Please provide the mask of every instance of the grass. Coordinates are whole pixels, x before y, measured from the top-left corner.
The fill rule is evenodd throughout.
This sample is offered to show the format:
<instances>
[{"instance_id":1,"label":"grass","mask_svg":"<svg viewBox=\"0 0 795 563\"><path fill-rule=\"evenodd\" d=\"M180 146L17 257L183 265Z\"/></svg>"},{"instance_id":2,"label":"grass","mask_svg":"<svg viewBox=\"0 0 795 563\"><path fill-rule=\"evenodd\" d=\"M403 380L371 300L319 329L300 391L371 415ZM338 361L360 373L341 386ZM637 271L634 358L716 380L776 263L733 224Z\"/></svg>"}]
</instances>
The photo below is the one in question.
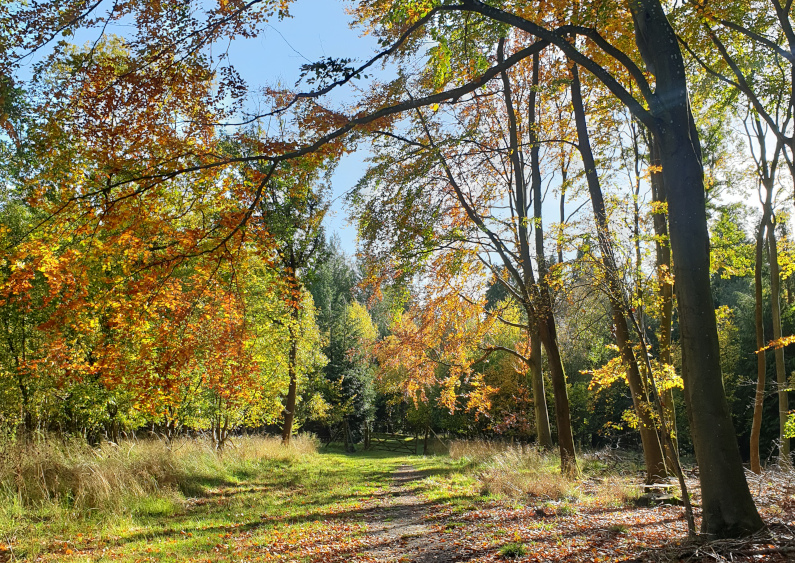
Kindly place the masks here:
<instances>
[{"instance_id":1,"label":"grass","mask_svg":"<svg viewBox=\"0 0 795 563\"><path fill-rule=\"evenodd\" d=\"M526 546L522 543L516 542L512 542L502 546L499 550L500 556L504 558L516 558L521 557L527 554Z\"/></svg>"},{"instance_id":2,"label":"grass","mask_svg":"<svg viewBox=\"0 0 795 563\"><path fill-rule=\"evenodd\" d=\"M313 441L299 438L291 449L282 448L277 439L245 438L220 455L203 442L187 440L167 445L160 442L139 442L93 448L77 443L45 442L19 446L16 458L6 455L0 462L0 558L49 561L94 561L100 559L122 561L227 561L256 560L269 552L294 560L312 559L314 553L325 550L355 554L365 534L363 510L376 498L387 494L391 476L400 465L410 463L430 477L416 486L419 491L434 487L431 479L441 479L457 466L446 458L428 458L373 452L351 455L332 449L319 453Z\"/></svg>"},{"instance_id":3,"label":"grass","mask_svg":"<svg viewBox=\"0 0 795 563\"><path fill-rule=\"evenodd\" d=\"M623 524L613 524L615 525L611 525L608 529L609 532L619 534L625 534L629 532L629 528L627 525Z\"/></svg>"},{"instance_id":4,"label":"grass","mask_svg":"<svg viewBox=\"0 0 795 563\"><path fill-rule=\"evenodd\" d=\"M531 446L520 445L514 446L494 442L472 441L462 441L452 443L450 450L450 458L467 460L477 468L477 478L485 492L491 495L525 499L534 497L558 500L577 497L578 493L575 483L560 474L558 457Z\"/></svg>"},{"instance_id":5,"label":"grass","mask_svg":"<svg viewBox=\"0 0 795 563\"><path fill-rule=\"evenodd\" d=\"M483 443L453 443L451 456L426 457L377 452L347 454L332 448L319 452L312 439L296 439L292 448L283 448L277 439L244 438L220 454L203 441L183 440L167 444L157 441L126 442L94 448L75 442L42 441L24 445L8 445L0 458L0 561L11 559L47 561L259 561L279 559L312 561L330 552L345 558L366 549L366 512L380 498L390 495L390 479L399 465L411 464L425 476L409 484L414 493L439 509L434 519L448 535L464 529L464 515L495 499L514 511L532 503L559 517L575 517L581 504L590 498L579 483L560 477L555 457L534 449ZM618 502L627 489L625 481L609 476L597 479L600 502ZM505 541L498 525L491 541L495 551ZM527 526L555 526L542 519Z\"/></svg>"}]
</instances>

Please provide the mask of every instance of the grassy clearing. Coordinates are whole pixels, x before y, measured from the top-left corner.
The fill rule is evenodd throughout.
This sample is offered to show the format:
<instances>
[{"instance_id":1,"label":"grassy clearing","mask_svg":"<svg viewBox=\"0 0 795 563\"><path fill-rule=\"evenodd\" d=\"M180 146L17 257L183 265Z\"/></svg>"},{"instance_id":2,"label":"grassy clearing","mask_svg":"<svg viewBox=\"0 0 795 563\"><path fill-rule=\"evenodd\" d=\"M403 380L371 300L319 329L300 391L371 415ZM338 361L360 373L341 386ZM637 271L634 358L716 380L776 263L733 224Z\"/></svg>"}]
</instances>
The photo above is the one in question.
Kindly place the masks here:
<instances>
[{"instance_id":1,"label":"grassy clearing","mask_svg":"<svg viewBox=\"0 0 795 563\"><path fill-rule=\"evenodd\" d=\"M167 443L158 440L126 441L116 444L107 443L97 447L91 447L81 440L69 441L41 439L26 443L13 443L5 446L0 457L0 513L5 519L44 512L67 510L72 517L88 517L94 510L108 516L144 510L156 500L162 503L176 498L179 490L186 496L202 496L202 483L216 479L233 479L254 470L261 460L290 461L304 454L316 452L317 446L313 440L299 436L290 448L283 448L276 438L248 438L240 440L222 453L215 451L207 440L181 439Z\"/></svg>"},{"instance_id":2,"label":"grassy clearing","mask_svg":"<svg viewBox=\"0 0 795 563\"><path fill-rule=\"evenodd\" d=\"M299 438L290 449L281 447L277 439L245 438L220 455L201 441L183 440L167 445L157 441L104 445L98 449L75 443L40 442L4 455L0 464L0 560L83 561L112 560L125 561L259 561L293 557L309 560L319 552L352 553L357 550L365 530L363 510L378 497L387 495L393 472L406 462L434 477L450 471L454 465L443 459L373 453L348 455L336 450L319 452L314 441Z\"/></svg>"},{"instance_id":3,"label":"grassy clearing","mask_svg":"<svg viewBox=\"0 0 795 563\"><path fill-rule=\"evenodd\" d=\"M428 520L446 537L470 533L479 511L528 512L527 529L549 534L565 518L575 518L590 505L627 505L627 480L591 463L601 476L573 482L560 477L556 457L529 448L474 442L453 443L450 456L426 457L377 452L346 454L334 449L319 451L313 440L297 439L292 448L283 448L277 439L245 438L220 455L202 441L186 440L166 444L153 440L91 448L80 443L40 442L4 452L0 462L0 560L53 561L182 561L367 560L367 512L390 494L391 477L400 465L411 464L425 476L407 485L422 499ZM477 529L495 557L498 547L524 536L507 533L499 522L489 519Z\"/></svg>"}]
</instances>

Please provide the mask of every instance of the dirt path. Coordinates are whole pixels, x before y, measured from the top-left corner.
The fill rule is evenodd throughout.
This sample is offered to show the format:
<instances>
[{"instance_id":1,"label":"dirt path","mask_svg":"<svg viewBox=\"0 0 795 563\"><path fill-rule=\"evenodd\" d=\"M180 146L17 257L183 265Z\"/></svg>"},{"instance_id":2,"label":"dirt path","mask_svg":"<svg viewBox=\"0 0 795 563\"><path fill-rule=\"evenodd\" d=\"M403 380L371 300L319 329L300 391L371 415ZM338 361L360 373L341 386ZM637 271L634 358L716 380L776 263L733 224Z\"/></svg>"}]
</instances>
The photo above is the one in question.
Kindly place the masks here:
<instances>
[{"instance_id":1,"label":"dirt path","mask_svg":"<svg viewBox=\"0 0 795 563\"><path fill-rule=\"evenodd\" d=\"M366 552L367 557L378 561L391 562L442 563L462 560L457 547L449 542L442 528L431 520L433 504L413 493L413 483L426 476L411 465L403 465L396 470L388 494L378 507L372 511L368 520L370 535L368 543L370 547Z\"/></svg>"}]
</instances>

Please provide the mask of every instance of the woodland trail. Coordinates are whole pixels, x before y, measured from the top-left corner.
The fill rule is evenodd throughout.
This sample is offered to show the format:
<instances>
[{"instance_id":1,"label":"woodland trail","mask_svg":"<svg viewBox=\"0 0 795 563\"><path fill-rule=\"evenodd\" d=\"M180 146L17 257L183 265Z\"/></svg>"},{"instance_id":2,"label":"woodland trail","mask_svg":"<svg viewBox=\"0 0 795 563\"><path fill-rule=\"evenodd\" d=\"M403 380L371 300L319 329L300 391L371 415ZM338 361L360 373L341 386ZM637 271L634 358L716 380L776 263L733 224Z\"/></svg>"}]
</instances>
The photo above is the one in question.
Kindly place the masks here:
<instances>
[{"instance_id":1,"label":"woodland trail","mask_svg":"<svg viewBox=\"0 0 795 563\"><path fill-rule=\"evenodd\" d=\"M455 543L450 542L444 529L432 522L433 504L416 494L413 485L427 474L410 465L401 465L395 472L387 495L369 515L368 520L370 548L363 553L366 557L379 561L390 562L394 561L424 563L442 563L465 560L465 555Z\"/></svg>"},{"instance_id":2,"label":"woodland trail","mask_svg":"<svg viewBox=\"0 0 795 563\"><path fill-rule=\"evenodd\" d=\"M437 563L460 562L495 563L511 559L500 554L501 547L511 543L523 546L523 552L514 560L533 563L565 561L574 563L601 562L638 563L728 561L795 561L795 554L780 546L792 541L792 528L782 524L793 520L791 516L773 519L766 515L772 537L745 541L708 543L698 547L685 541L686 528L681 506L660 505L644 508L630 505L573 503L527 499L529 503L469 498L467 503L450 503L457 495L441 501L429 500L424 493L427 489L425 480L433 471L423 471L405 463L394 471L390 487L366 511L367 532L357 550L349 553L346 561L364 562ZM585 496L597 494L603 480L589 480L580 485ZM694 480L690 490L699 492Z\"/></svg>"}]
</instances>

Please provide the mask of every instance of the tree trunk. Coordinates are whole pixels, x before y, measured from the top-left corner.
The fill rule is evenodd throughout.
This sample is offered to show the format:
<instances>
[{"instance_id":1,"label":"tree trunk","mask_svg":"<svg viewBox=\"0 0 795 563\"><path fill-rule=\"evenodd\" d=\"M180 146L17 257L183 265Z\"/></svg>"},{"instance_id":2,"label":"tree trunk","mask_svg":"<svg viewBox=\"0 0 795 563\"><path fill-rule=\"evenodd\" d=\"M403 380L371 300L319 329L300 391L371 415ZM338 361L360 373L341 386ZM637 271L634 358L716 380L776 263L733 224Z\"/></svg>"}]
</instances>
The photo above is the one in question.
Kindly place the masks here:
<instances>
[{"instance_id":1,"label":"tree trunk","mask_svg":"<svg viewBox=\"0 0 795 563\"><path fill-rule=\"evenodd\" d=\"M536 254L538 265L538 284L533 284L534 278L529 243L528 229L531 223L527 215L528 197L524 175L524 164L521 154L516 116L512 100L510 80L507 73L502 73L503 89L509 128L510 154L514 175L517 228L522 273L524 277L521 281L528 296L527 308L530 323L537 323L540 339L547 354L556 408L556 418L562 473L569 476L578 475L565 375L557 338L550 293L546 277L546 263L544 255L544 240L541 213L541 181L539 157L539 145L535 130L537 88L532 88L528 102L528 133L531 149L531 183L533 198ZM537 54L533 58L533 83L536 87L539 82L539 58ZM502 60L504 43L501 39L498 49L498 58Z\"/></svg>"},{"instance_id":2,"label":"tree trunk","mask_svg":"<svg viewBox=\"0 0 795 563\"><path fill-rule=\"evenodd\" d=\"M766 351L760 350L765 346L763 316L763 299L762 276L764 239L767 225L767 208L757 232L754 275L755 283L755 324L757 356L757 378L754 403L754 408L750 439L750 461L751 469L754 473L761 474L761 467L759 447L766 379Z\"/></svg>"},{"instance_id":3,"label":"tree trunk","mask_svg":"<svg viewBox=\"0 0 795 563\"><path fill-rule=\"evenodd\" d=\"M296 404L297 392L297 350L298 344L295 329L290 328L290 346L288 366L289 382L288 392L285 399L284 412L284 422L282 434L282 445L289 445L292 434Z\"/></svg>"},{"instance_id":4,"label":"tree trunk","mask_svg":"<svg viewBox=\"0 0 795 563\"><path fill-rule=\"evenodd\" d=\"M780 444L779 461L789 465L790 444L789 439L784 437L786 423L789 411L788 400L788 384L784 360L784 348L779 346L774 349L776 369L779 411L779 438ZM780 273L778 261L777 244L775 229L775 225L771 219L768 226L767 235L770 269L771 304L773 327L773 339L778 341L782 336L781 314L780 307Z\"/></svg>"},{"instance_id":5,"label":"tree trunk","mask_svg":"<svg viewBox=\"0 0 795 563\"><path fill-rule=\"evenodd\" d=\"M553 311L552 297L547 278L548 271L544 247L544 234L542 212L542 181L540 169L540 148L535 127L537 122L536 107L536 95L539 82L539 54L533 56L533 87L529 99L529 123L528 134L531 147L530 159L531 167L531 187L533 203L533 222L535 229L535 248L538 267L538 303L535 311L539 319L539 330L541 340L547 353L556 405L556 416L562 472L569 476L576 476L580 473L577 467L565 374L559 348Z\"/></svg>"},{"instance_id":6,"label":"tree trunk","mask_svg":"<svg viewBox=\"0 0 795 563\"><path fill-rule=\"evenodd\" d=\"M656 253L656 264L659 289L660 308L659 319L660 324L659 333L659 361L664 366L672 366L671 351L671 343L673 303L673 288L671 255L668 232L667 219L667 213L663 206L667 205L667 196L660 166L659 151L653 138L650 143L652 169L650 175L653 201L660 207L653 211L653 225L656 237L655 247ZM674 450L678 452L678 444L676 414L672 388L667 388L660 393L663 410L670 430ZM675 460L666 458L667 463Z\"/></svg>"},{"instance_id":7,"label":"tree trunk","mask_svg":"<svg viewBox=\"0 0 795 563\"><path fill-rule=\"evenodd\" d=\"M669 190L669 214L671 245L674 259L675 288L679 312L685 401L687 406L696 457L699 465L703 499L702 533L722 537L736 537L753 533L763 527L746 482L735 431L723 386L717 330L709 276L709 238L707 230L702 169L699 156L693 149L693 143L685 142L689 135L679 129L664 129L661 157L665 182Z\"/></svg>"},{"instance_id":8,"label":"tree trunk","mask_svg":"<svg viewBox=\"0 0 795 563\"><path fill-rule=\"evenodd\" d=\"M548 451L553 448L547 402L546 403L545 387L542 369L542 347L537 325L533 325L531 329L531 346L530 369L531 373L535 420L537 432L537 444Z\"/></svg>"},{"instance_id":9,"label":"tree trunk","mask_svg":"<svg viewBox=\"0 0 795 563\"><path fill-rule=\"evenodd\" d=\"M628 3L634 20L636 43L647 67L655 75L654 118L657 126L654 134L659 144L663 178L668 192L670 239L674 262L675 287L680 321L684 391L702 489L702 533L719 537L736 537L754 533L763 527L746 481L733 424L723 386L716 321L710 283L709 237L707 227L703 168L699 141L689 103L684 64L677 38L658 0L633 0Z\"/></svg>"},{"instance_id":10,"label":"tree trunk","mask_svg":"<svg viewBox=\"0 0 795 563\"><path fill-rule=\"evenodd\" d=\"M612 238L609 230L604 200L590 143L581 92L578 68L575 64L571 68L572 81L571 88L572 100L578 136L578 147L582 157L594 215L605 277L616 330L616 339L626 370L627 381L630 389L635 412L639 419L639 427L647 472L646 483L659 482L668 476L662 446L652 414L652 410L632 345L624 303L624 290L619 279Z\"/></svg>"},{"instance_id":11,"label":"tree trunk","mask_svg":"<svg viewBox=\"0 0 795 563\"><path fill-rule=\"evenodd\" d=\"M662 445L652 414L653 407L648 399L647 392L644 387L637 360L629 336L629 330L623 308L620 304L611 299L616 330L616 340L624 363L626 367L628 385L632 396L633 406L639 420L639 428L646 467L646 483L652 483L664 481L668 476Z\"/></svg>"},{"instance_id":12,"label":"tree trunk","mask_svg":"<svg viewBox=\"0 0 795 563\"><path fill-rule=\"evenodd\" d=\"M579 475L579 470L577 466L573 436L565 373L560 355L554 319L546 315L541 317L538 323L540 338L546 351L549 365L555 403L555 410L559 448L561 459L561 470L564 475L575 477Z\"/></svg>"}]
</instances>

